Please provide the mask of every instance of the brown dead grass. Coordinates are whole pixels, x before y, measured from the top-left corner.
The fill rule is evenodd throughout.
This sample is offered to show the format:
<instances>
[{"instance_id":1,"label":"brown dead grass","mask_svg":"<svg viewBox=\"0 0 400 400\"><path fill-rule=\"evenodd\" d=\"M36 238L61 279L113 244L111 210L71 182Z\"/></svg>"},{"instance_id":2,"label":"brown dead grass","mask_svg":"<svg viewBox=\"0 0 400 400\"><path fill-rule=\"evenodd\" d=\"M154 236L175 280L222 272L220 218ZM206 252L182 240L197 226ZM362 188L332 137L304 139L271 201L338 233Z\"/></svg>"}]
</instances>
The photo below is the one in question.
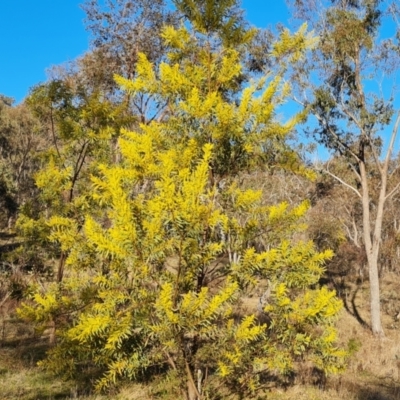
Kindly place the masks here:
<instances>
[{"instance_id":1,"label":"brown dead grass","mask_svg":"<svg viewBox=\"0 0 400 400\"><path fill-rule=\"evenodd\" d=\"M368 323L370 319L369 306L369 287L367 281L358 286L354 285L349 285L347 300L349 311L343 310L338 321L339 336L342 344L346 346L350 343L353 348L360 347L351 358L347 370L342 375L328 378L325 388L298 385L285 391L279 390L270 393L268 398L279 400L329 400L400 400L400 322L396 317L400 310L400 276L388 272L382 279L382 317L385 334L385 338L376 338L370 332L367 326L363 328L354 314L354 310L362 320ZM356 294L353 301L354 307L351 302L354 293Z\"/></svg>"},{"instance_id":2,"label":"brown dead grass","mask_svg":"<svg viewBox=\"0 0 400 400\"><path fill-rule=\"evenodd\" d=\"M254 400L270 399L285 400L400 400L400 321L396 318L400 310L400 277L393 274L386 274L382 280L382 293L383 323L386 337L382 339L375 338L366 327L361 326L356 317L350 314L355 309L362 320L369 322L369 290L367 281L358 286L348 285L347 299L349 311L343 310L338 321L341 344L353 348L354 353L344 374L328 378L326 385L322 387L299 384L287 389L274 389L259 395ZM47 346L46 338L35 335L33 330L13 317L14 304L6 309L0 310L0 328L2 332L0 339L0 400L17 399L25 400L54 399L71 399L94 400L114 399L119 400L134 399L150 400L162 397L149 395L150 389L139 385L129 385L122 388L120 392L111 396L89 395L77 388L75 383L62 381L48 375L36 366L37 361L44 356ZM256 308L258 297L249 298L245 307ZM350 301L354 293L354 309Z\"/></svg>"}]
</instances>

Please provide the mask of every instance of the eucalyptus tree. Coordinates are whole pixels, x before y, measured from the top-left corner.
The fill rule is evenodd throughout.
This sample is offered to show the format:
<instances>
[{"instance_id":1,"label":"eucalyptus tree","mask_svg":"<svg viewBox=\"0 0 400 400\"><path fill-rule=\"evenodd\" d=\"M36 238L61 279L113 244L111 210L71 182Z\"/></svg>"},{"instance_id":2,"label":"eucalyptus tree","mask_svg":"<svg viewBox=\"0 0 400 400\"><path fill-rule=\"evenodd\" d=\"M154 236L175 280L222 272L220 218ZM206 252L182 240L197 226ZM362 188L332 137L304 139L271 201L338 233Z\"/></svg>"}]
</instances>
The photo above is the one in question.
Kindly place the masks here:
<instances>
[{"instance_id":1,"label":"eucalyptus tree","mask_svg":"<svg viewBox=\"0 0 400 400\"><path fill-rule=\"evenodd\" d=\"M47 146L47 141L43 131L41 122L37 119L25 104L14 105L13 100L4 96L0 95L0 189L1 213L2 217L0 223L2 227L7 226L12 229L18 208L34 196L37 192L34 183L33 175L40 169L40 161L38 157L38 152Z\"/></svg>"},{"instance_id":2,"label":"eucalyptus tree","mask_svg":"<svg viewBox=\"0 0 400 400\"><path fill-rule=\"evenodd\" d=\"M82 61L80 66L92 80L96 80L106 88L107 97L122 98L130 105L132 113L138 115L142 120L149 104L149 97L138 96L133 98L129 95L120 91L114 80L113 75L117 74L132 80L137 72L136 67L139 53L145 53L151 62L158 63L165 57L165 47L160 35L162 27L166 25L177 25L179 21L176 13L171 7L171 3L167 0L85 0L80 6L86 14L85 25L90 35L90 51Z\"/></svg>"},{"instance_id":3,"label":"eucalyptus tree","mask_svg":"<svg viewBox=\"0 0 400 400\"><path fill-rule=\"evenodd\" d=\"M296 99L316 117L316 123L306 130L335 157L343 157L350 172L346 177L336 174L329 169L329 162L320 168L357 196L362 206L363 243L368 259L370 287L371 326L373 334L384 335L381 321L379 275L378 262L382 239L382 225L385 209L385 202L398 190L400 183L393 172L392 163L400 117L395 110L395 81L399 59L399 31L396 23L399 12L395 1L384 3L378 0L304 1L288 1L293 7L295 16L307 21L319 37L319 45L301 67L295 71L293 78L297 81L299 91ZM378 195L374 196L371 186L378 175ZM387 37L388 29L392 28L391 37L382 38L383 28Z\"/></svg>"}]
</instances>

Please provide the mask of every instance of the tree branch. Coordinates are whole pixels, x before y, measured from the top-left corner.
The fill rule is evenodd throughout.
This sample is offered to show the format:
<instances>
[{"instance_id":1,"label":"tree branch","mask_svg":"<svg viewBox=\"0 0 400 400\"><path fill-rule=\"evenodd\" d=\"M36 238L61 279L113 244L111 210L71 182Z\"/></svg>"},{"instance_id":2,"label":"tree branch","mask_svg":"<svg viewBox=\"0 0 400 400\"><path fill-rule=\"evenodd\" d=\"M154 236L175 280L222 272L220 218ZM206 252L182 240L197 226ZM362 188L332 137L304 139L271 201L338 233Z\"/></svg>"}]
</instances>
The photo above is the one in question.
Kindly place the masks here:
<instances>
[{"instance_id":1,"label":"tree branch","mask_svg":"<svg viewBox=\"0 0 400 400\"><path fill-rule=\"evenodd\" d=\"M351 185L346 182L334 174L332 173L327 169L323 169L322 171L326 173L338 181L346 187L350 189L354 192L356 193L359 198L363 198L362 197L359 191Z\"/></svg>"},{"instance_id":2,"label":"tree branch","mask_svg":"<svg viewBox=\"0 0 400 400\"><path fill-rule=\"evenodd\" d=\"M400 187L400 181L390 193L385 196L385 201L397 192Z\"/></svg>"},{"instance_id":3,"label":"tree branch","mask_svg":"<svg viewBox=\"0 0 400 400\"><path fill-rule=\"evenodd\" d=\"M360 183L361 181L361 176L354 166L354 164L353 166L350 162L349 165L351 169L356 176L359 181Z\"/></svg>"},{"instance_id":4,"label":"tree branch","mask_svg":"<svg viewBox=\"0 0 400 400\"><path fill-rule=\"evenodd\" d=\"M394 145L398 131L400 122L400 110L397 115L396 121L391 135L390 141L387 152L385 160L385 164L384 168L387 170L391 157L393 150Z\"/></svg>"}]
</instances>

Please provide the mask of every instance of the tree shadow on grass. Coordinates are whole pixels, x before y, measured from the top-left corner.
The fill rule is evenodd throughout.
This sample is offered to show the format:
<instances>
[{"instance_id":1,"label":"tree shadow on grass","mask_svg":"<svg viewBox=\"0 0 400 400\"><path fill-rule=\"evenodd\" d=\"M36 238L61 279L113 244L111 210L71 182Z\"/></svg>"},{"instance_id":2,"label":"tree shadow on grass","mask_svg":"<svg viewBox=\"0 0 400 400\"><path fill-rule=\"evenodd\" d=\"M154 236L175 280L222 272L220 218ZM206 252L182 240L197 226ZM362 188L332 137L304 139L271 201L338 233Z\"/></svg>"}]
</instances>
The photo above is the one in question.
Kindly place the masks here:
<instances>
[{"instance_id":1,"label":"tree shadow on grass","mask_svg":"<svg viewBox=\"0 0 400 400\"><path fill-rule=\"evenodd\" d=\"M88 394L90 390L86 377L82 377L79 381L67 381L57 377L50 373L38 367L38 362L44 359L48 350L51 348L49 344L49 338L34 333L33 329L23 322L13 317L6 325L7 332L0 342L0 399L41 400L69 399L76 398L78 395L83 396Z\"/></svg>"},{"instance_id":2,"label":"tree shadow on grass","mask_svg":"<svg viewBox=\"0 0 400 400\"><path fill-rule=\"evenodd\" d=\"M363 319L359 312L356 302L357 295L362 286L362 282L358 280L352 284L345 279L347 276L342 273L329 271L326 277L325 277L320 280L320 284L329 286L330 284L334 288L338 296L343 302L344 307L348 314L355 318L362 327L366 329L371 329L370 325Z\"/></svg>"},{"instance_id":3,"label":"tree shadow on grass","mask_svg":"<svg viewBox=\"0 0 400 400\"><path fill-rule=\"evenodd\" d=\"M17 237L15 233L0 231L0 253L6 253L11 251L21 245L21 244L20 240L17 240Z\"/></svg>"},{"instance_id":4,"label":"tree shadow on grass","mask_svg":"<svg viewBox=\"0 0 400 400\"><path fill-rule=\"evenodd\" d=\"M360 388L357 394L357 398L360 400L400 400L400 386L396 386L381 388L371 388L367 387L363 388Z\"/></svg>"},{"instance_id":5,"label":"tree shadow on grass","mask_svg":"<svg viewBox=\"0 0 400 400\"><path fill-rule=\"evenodd\" d=\"M0 231L0 240L9 240L14 239L17 235L15 233L11 232L4 231Z\"/></svg>"},{"instance_id":6,"label":"tree shadow on grass","mask_svg":"<svg viewBox=\"0 0 400 400\"><path fill-rule=\"evenodd\" d=\"M358 284L356 288L352 293L350 302L351 308L349 305L347 299L344 302L345 307L348 312L353 316L362 327L369 329L371 329L370 325L362 318L355 303L356 297L362 285Z\"/></svg>"},{"instance_id":7,"label":"tree shadow on grass","mask_svg":"<svg viewBox=\"0 0 400 400\"><path fill-rule=\"evenodd\" d=\"M341 379L340 387L335 388L340 392L351 393L351 398L355 398L358 400L400 400L400 382L389 378L374 378L372 377L367 379L361 378L358 380L354 380L348 381Z\"/></svg>"}]
</instances>

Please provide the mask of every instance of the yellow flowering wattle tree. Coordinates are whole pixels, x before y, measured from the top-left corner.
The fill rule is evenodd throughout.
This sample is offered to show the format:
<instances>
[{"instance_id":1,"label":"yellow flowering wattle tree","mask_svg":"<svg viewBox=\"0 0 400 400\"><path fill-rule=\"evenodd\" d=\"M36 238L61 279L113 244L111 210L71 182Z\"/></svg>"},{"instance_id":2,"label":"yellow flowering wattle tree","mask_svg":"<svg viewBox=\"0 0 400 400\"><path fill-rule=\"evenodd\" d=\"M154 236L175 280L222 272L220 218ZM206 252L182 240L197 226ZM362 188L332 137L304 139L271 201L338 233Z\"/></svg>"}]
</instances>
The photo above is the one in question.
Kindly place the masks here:
<instances>
[{"instance_id":1,"label":"yellow flowering wattle tree","mask_svg":"<svg viewBox=\"0 0 400 400\"><path fill-rule=\"evenodd\" d=\"M101 391L123 379L138 379L151 373L173 377L179 384L172 389L189 400L217 398L220 386L245 396L273 378L292 374L300 361L308 361L325 372L334 372L343 368L345 353L336 346L335 318L342 305L331 290L315 288L323 272L323 263L333 255L330 251L316 253L312 243L293 240L294 234L304 228L301 220L308 208L307 201L292 208L285 203L272 206L263 205L261 190L242 189L243 172L266 166L267 154L284 155L287 163L275 156L275 166L293 168L294 155L284 144L286 137L304 116L299 114L283 124L275 117L276 107L282 103L290 89L280 76L266 77L241 89L238 80L243 75L240 53L228 45L200 39L186 28L165 27L163 37L170 50L166 61L156 69L142 53L139 58L136 78L132 81L115 77L121 87L148 102L150 116L134 131L122 130L119 142L122 162L115 164L97 164L88 193L97 207L87 213L81 226L71 217L53 217L50 224L51 236L67 254L63 281L32 289L32 300L19 309L22 316L39 322L56 321L58 342L42 364L54 371L73 375L83 370L100 372L96 385ZM303 30L292 36L286 32L274 49L276 57L297 53L299 41L309 47L313 43ZM263 288L260 299L255 302L250 299L256 286ZM297 173L308 173L297 166Z\"/></svg>"}]
</instances>

